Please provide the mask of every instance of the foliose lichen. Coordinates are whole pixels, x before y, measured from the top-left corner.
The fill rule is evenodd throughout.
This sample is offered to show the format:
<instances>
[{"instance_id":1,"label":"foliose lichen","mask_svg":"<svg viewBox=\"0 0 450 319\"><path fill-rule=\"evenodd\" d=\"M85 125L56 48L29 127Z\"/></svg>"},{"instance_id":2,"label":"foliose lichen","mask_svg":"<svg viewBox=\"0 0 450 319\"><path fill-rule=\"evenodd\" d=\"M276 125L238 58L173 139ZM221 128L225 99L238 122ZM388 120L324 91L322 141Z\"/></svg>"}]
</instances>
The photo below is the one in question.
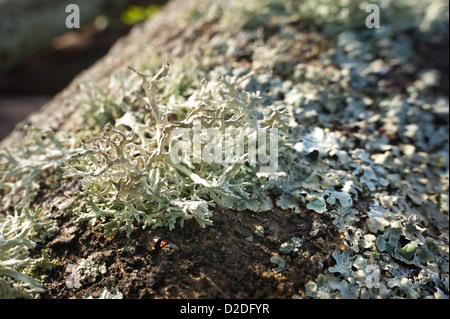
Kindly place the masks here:
<instances>
[{"instance_id":1,"label":"foliose lichen","mask_svg":"<svg viewBox=\"0 0 450 319\"><path fill-rule=\"evenodd\" d=\"M77 264L68 264L64 272L68 273L66 280L66 287L70 289L77 289L81 287L95 282L99 276L100 276L108 271L104 262L98 261L96 257L91 255L90 257L80 259Z\"/></svg>"}]
</instances>

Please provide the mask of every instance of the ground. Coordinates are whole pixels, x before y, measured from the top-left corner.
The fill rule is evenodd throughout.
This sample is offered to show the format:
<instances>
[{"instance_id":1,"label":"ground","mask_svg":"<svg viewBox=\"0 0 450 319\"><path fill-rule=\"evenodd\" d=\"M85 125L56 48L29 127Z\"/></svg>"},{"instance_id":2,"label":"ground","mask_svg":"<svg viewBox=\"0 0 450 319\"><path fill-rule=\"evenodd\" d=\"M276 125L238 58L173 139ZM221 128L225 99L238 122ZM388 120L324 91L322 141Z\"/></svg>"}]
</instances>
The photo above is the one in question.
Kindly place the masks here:
<instances>
[{"instance_id":1,"label":"ground","mask_svg":"<svg viewBox=\"0 0 450 319\"><path fill-rule=\"evenodd\" d=\"M173 231L163 228L148 230L136 229L128 239L124 233L119 233L112 238L105 238L99 230L95 231L82 225L73 224L74 217L69 214L60 216L57 221L62 225L59 232L48 245L52 250L50 257L59 259L61 263L45 280L48 290L40 297L45 298L82 298L90 293L94 297L99 297L104 287L111 291L117 289L127 298L288 298L296 294L304 297L304 285L333 263L331 256L332 251L344 248L339 233L332 227L329 219L325 216L317 216L306 210L299 215L279 209L264 213L238 212L218 208L213 212L213 227L202 228L193 220L187 221L184 226ZM96 263L105 263L108 275L100 275L96 282L82 287L82 289L70 289L66 286L67 266L91 255L95 256ZM278 250L282 243L290 240L292 236L305 237L299 253L286 258L289 268L282 273L276 274L271 270L277 266L270 262L270 257L280 254ZM255 235L255 226L264 226L264 237ZM315 233L310 233L314 222L324 225ZM161 248L161 241L168 241L165 247Z\"/></svg>"}]
</instances>

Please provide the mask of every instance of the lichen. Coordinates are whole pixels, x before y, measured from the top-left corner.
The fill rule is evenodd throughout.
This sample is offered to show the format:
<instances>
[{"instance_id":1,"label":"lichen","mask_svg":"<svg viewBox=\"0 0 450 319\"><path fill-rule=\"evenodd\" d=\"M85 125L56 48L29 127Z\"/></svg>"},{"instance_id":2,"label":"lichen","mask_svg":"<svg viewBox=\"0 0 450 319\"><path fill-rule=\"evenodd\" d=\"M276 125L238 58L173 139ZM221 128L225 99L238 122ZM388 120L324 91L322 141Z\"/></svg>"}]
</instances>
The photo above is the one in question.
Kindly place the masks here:
<instances>
[{"instance_id":1,"label":"lichen","mask_svg":"<svg viewBox=\"0 0 450 319\"><path fill-rule=\"evenodd\" d=\"M84 285L87 285L95 282L99 276L106 273L107 269L105 263L97 260L96 256L88 256L90 257L80 259L77 264L68 264L64 272L68 273L65 283L67 288L72 289L76 289L80 288Z\"/></svg>"},{"instance_id":2,"label":"lichen","mask_svg":"<svg viewBox=\"0 0 450 319\"><path fill-rule=\"evenodd\" d=\"M85 299L121 299L123 298L123 294L116 290L113 290L109 291L105 288L106 289L103 289L99 297L98 298L94 298L90 293L85 296Z\"/></svg>"},{"instance_id":3,"label":"lichen","mask_svg":"<svg viewBox=\"0 0 450 319\"><path fill-rule=\"evenodd\" d=\"M30 250L36 246L36 242L41 240L46 229L50 229L49 225L51 222L39 210L35 212L31 211L27 205L20 212L16 210L13 215L8 213L5 217L0 217L0 299L25 298L29 298L45 291L41 281L35 273L38 268L42 270L50 270L56 265L56 261L50 261L45 251L42 251L42 257L38 258L34 258L30 257Z\"/></svg>"},{"instance_id":4,"label":"lichen","mask_svg":"<svg viewBox=\"0 0 450 319\"><path fill-rule=\"evenodd\" d=\"M62 139L50 129L42 129L30 127L24 127L27 134L24 140L23 144L13 149L4 148L0 148L0 189L2 192L2 199L0 208L8 209L14 207L22 208L33 202L40 188L39 179L44 173L54 170L60 167L65 159L70 155L73 150L73 139Z\"/></svg>"},{"instance_id":5,"label":"lichen","mask_svg":"<svg viewBox=\"0 0 450 319\"><path fill-rule=\"evenodd\" d=\"M66 177L83 179L83 193L88 205L87 211L81 212L78 222L89 221L93 224L100 222L107 235L117 230L125 230L130 236L135 221L145 227L167 226L172 230L178 218L182 227L185 220L194 217L201 226L211 225L211 203L230 209L261 211L269 209L272 205L267 192L261 186L265 176L256 174L261 170L262 164L250 161L251 149L252 134L261 144L261 139L255 132L272 129L278 120L271 117L266 117L257 111L258 96L236 89L237 77L231 82L224 78L221 85L213 88L204 83L199 96L193 95L186 104L163 106L157 103L155 94L157 83L168 74L169 67L166 63L150 82L144 74L131 69L142 78L147 106L137 111L132 111L132 105L126 106L125 114L115 120L115 128L105 128L103 136L95 137L87 142L84 150L70 156L65 162L63 169ZM189 154L197 139L201 153ZM225 143L236 147L230 153L226 148ZM278 144L278 135L271 137ZM182 161L176 159L181 151ZM176 142L182 138L182 144Z\"/></svg>"},{"instance_id":6,"label":"lichen","mask_svg":"<svg viewBox=\"0 0 450 319\"><path fill-rule=\"evenodd\" d=\"M281 253L287 255L292 253L293 254L297 254L299 251L299 249L302 245L303 244L303 240L297 237L292 237L290 241L285 242L280 246L279 251Z\"/></svg>"},{"instance_id":7,"label":"lichen","mask_svg":"<svg viewBox=\"0 0 450 319\"><path fill-rule=\"evenodd\" d=\"M279 273L285 271L289 266L285 259L277 255L270 257L270 262L276 265L278 267L276 267L271 270L275 273Z\"/></svg>"}]
</instances>

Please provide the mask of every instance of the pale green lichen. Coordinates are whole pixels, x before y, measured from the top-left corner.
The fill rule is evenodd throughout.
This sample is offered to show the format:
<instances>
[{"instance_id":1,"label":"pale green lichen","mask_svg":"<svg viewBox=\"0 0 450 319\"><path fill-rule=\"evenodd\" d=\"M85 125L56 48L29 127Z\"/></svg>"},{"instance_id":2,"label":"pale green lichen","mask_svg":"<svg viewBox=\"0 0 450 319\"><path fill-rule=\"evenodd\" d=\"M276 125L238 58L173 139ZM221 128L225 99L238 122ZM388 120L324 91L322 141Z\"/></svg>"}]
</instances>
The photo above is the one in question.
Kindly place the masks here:
<instances>
[{"instance_id":1,"label":"pale green lichen","mask_svg":"<svg viewBox=\"0 0 450 319\"><path fill-rule=\"evenodd\" d=\"M106 266L104 262L98 261L96 257L91 255L87 258L83 258L79 260L77 264L68 264L64 272L68 273L65 282L67 288L72 289L76 289L80 288L84 285L92 284L96 281L98 277L107 272Z\"/></svg>"},{"instance_id":2,"label":"pale green lichen","mask_svg":"<svg viewBox=\"0 0 450 319\"><path fill-rule=\"evenodd\" d=\"M0 188L3 192L1 207L7 209L13 207L22 208L33 201L40 187L38 177L44 173L60 167L65 159L70 155L74 141L70 139L66 140L58 137L51 129L41 129L26 127L27 135L23 144L13 150L6 148L0 148Z\"/></svg>"},{"instance_id":3,"label":"pale green lichen","mask_svg":"<svg viewBox=\"0 0 450 319\"><path fill-rule=\"evenodd\" d=\"M83 298L88 299L123 299L123 294L118 291L119 290L114 290L108 291L108 289L104 288L102 291L100 296L98 297L100 298L94 298L91 293L88 294Z\"/></svg>"},{"instance_id":4,"label":"pale green lichen","mask_svg":"<svg viewBox=\"0 0 450 319\"><path fill-rule=\"evenodd\" d=\"M276 267L271 270L275 273L280 273L288 269L289 267L289 266L285 259L277 255L270 257L270 262L276 265L278 267Z\"/></svg>"},{"instance_id":5,"label":"pale green lichen","mask_svg":"<svg viewBox=\"0 0 450 319\"><path fill-rule=\"evenodd\" d=\"M221 84L212 89L205 82L199 96L194 95L183 105L160 105L156 100L157 82L167 75L169 68L167 64L149 82L144 74L133 69L142 79L147 106L133 113L128 105L124 114L115 120L115 128L107 129L102 136L92 138L81 152L74 154L67 159L63 168L66 177L83 179L84 195L88 204L86 211L81 211L78 222L91 221L94 225L98 222L108 235L117 230L125 230L130 236L135 222L145 227L167 226L172 229L179 218L181 227L186 219L195 218L202 228L211 224L211 203L231 209L260 211L270 209L272 204L268 194L261 186L267 175L259 175L260 164L249 165L250 150L248 137L260 130L271 129L277 122L276 117L264 117L257 109L258 96L237 89L236 84L224 79ZM241 153L225 154L221 145L225 142L241 147ZM189 155L197 137L201 158ZM202 136L213 128L220 134L211 141L211 136ZM183 151L182 163L173 158ZM207 160L211 153L219 159ZM176 144L179 138L184 138L183 144ZM184 129L181 134L176 131L180 129ZM126 128L132 129L127 133Z\"/></svg>"},{"instance_id":6,"label":"pale green lichen","mask_svg":"<svg viewBox=\"0 0 450 319\"><path fill-rule=\"evenodd\" d=\"M297 237L292 237L290 241L286 242L285 242L280 246L279 251L281 253L287 255L292 253L295 254L299 252L299 248L303 245L303 240Z\"/></svg>"},{"instance_id":7,"label":"pale green lichen","mask_svg":"<svg viewBox=\"0 0 450 319\"><path fill-rule=\"evenodd\" d=\"M34 258L30 257L30 250L36 246L36 242L41 239L46 229L50 229L49 225L50 221L47 220L46 216L39 211L32 212L27 205L20 213L16 210L14 214L8 214L4 217L0 217L0 299L21 298L30 298L37 294L45 291L41 281L33 275L33 271L37 268L45 270L51 270L57 261L50 261L45 251L43 249L41 258Z\"/></svg>"}]
</instances>

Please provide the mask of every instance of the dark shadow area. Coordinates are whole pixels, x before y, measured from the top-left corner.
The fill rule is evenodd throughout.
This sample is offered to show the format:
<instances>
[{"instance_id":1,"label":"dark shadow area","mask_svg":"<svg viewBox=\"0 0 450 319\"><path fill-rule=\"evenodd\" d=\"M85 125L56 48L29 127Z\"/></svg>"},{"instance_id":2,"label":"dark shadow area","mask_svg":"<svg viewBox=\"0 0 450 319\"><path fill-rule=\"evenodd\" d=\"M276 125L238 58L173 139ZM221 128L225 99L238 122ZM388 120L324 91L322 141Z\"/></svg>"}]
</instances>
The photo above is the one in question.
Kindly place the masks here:
<instances>
[{"instance_id":1,"label":"dark shadow area","mask_svg":"<svg viewBox=\"0 0 450 319\"><path fill-rule=\"evenodd\" d=\"M85 25L78 29L71 30L53 39L50 44L4 74L0 74L0 140L7 136L14 128L16 124L22 121L31 113L37 110L52 99L54 95L64 89L73 79L76 75L88 68L107 53L115 42L129 32L132 26L124 24L119 17L115 17L113 21L106 27L102 27L98 20ZM130 5L145 6L151 4L162 5L168 1L162 0L133 0Z\"/></svg>"}]
</instances>

